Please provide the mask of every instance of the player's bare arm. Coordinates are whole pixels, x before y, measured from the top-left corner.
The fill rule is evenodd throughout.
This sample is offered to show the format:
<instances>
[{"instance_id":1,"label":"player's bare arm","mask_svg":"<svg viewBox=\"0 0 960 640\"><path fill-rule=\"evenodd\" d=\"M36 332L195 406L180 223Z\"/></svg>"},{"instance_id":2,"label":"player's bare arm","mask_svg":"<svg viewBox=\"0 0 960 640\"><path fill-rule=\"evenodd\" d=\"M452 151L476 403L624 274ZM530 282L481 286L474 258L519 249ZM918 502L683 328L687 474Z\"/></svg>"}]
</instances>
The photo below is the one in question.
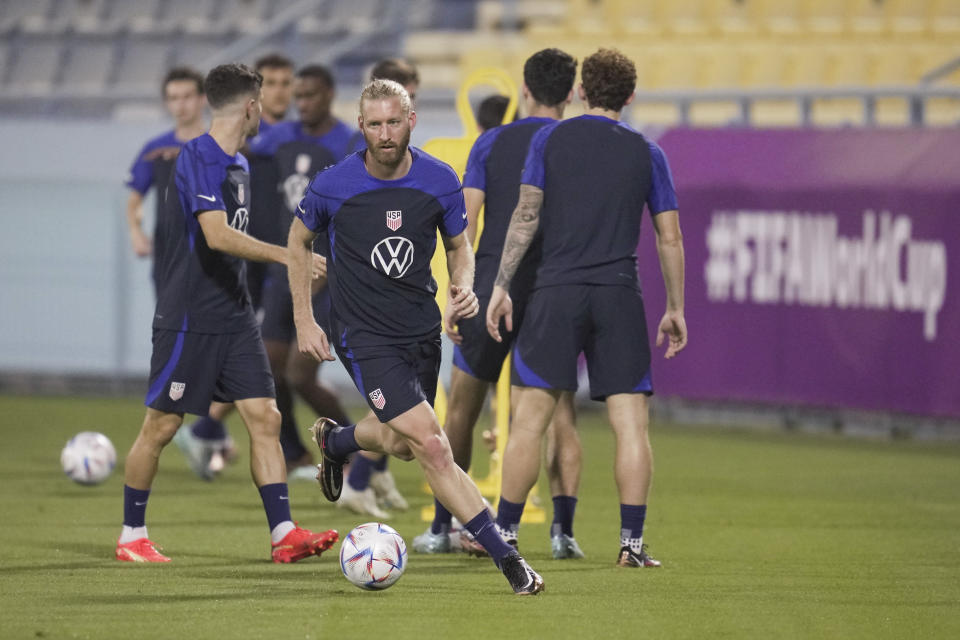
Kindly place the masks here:
<instances>
[{"instance_id":1,"label":"player's bare arm","mask_svg":"<svg viewBox=\"0 0 960 640\"><path fill-rule=\"evenodd\" d=\"M197 217L208 245L213 249L248 260L260 262L275 262L288 265L288 248L258 240L229 226L225 211L204 211ZM310 270L311 277L315 279L326 276L326 259L319 255L311 253Z\"/></svg>"},{"instance_id":2,"label":"player's bare arm","mask_svg":"<svg viewBox=\"0 0 960 640\"><path fill-rule=\"evenodd\" d=\"M672 358L687 345L687 329L684 316L684 252L678 212L674 210L662 212L653 217L653 223L657 238L656 244L665 285L667 302L665 312L658 327L656 345L661 346L665 338L669 340L665 358Z\"/></svg>"},{"instance_id":3,"label":"player's bare arm","mask_svg":"<svg viewBox=\"0 0 960 640\"><path fill-rule=\"evenodd\" d=\"M543 192L539 187L521 183L518 203L512 215L505 240L498 273L487 311L486 323L488 332L497 343L503 341L498 328L502 318L508 331L513 330L512 315L512 301L508 293L510 284L539 227L543 198Z\"/></svg>"},{"instance_id":4,"label":"player's bare arm","mask_svg":"<svg viewBox=\"0 0 960 640\"><path fill-rule=\"evenodd\" d=\"M312 305L311 276L311 265L312 247L316 234L306 227L299 218L294 217L288 237L288 277L293 302L296 331L299 351L314 358L318 361L333 360L326 334L315 321Z\"/></svg>"},{"instance_id":5,"label":"player's bare arm","mask_svg":"<svg viewBox=\"0 0 960 640\"><path fill-rule=\"evenodd\" d=\"M446 252L450 286L447 309L444 314L444 329L456 343L459 336L455 329L455 325L458 320L475 316L479 310L479 302L473 290L474 270L474 255L472 246L468 243L465 232L453 237L448 237L441 234Z\"/></svg>"},{"instance_id":6,"label":"player's bare arm","mask_svg":"<svg viewBox=\"0 0 960 640\"><path fill-rule=\"evenodd\" d=\"M135 254L139 257L144 257L149 256L152 252L152 240L142 229L143 210L142 206L143 202L143 195L139 192L135 190L131 190L127 203L127 219L132 247Z\"/></svg>"},{"instance_id":7,"label":"player's bare arm","mask_svg":"<svg viewBox=\"0 0 960 640\"><path fill-rule=\"evenodd\" d=\"M467 219L467 227L465 231L468 241L471 247L475 246L476 242L479 219L480 212L485 202L485 192L479 189L468 187L463 187L463 193L466 207Z\"/></svg>"}]
</instances>

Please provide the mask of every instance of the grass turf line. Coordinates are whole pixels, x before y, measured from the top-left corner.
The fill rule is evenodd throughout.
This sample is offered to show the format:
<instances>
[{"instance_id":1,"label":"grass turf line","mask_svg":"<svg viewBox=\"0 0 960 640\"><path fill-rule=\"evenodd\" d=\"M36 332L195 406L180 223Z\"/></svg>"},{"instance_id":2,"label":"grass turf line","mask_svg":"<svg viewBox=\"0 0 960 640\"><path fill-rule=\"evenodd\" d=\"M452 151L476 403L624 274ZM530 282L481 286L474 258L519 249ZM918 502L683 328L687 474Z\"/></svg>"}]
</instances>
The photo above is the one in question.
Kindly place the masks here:
<instances>
[{"instance_id":1,"label":"grass turf line","mask_svg":"<svg viewBox=\"0 0 960 640\"><path fill-rule=\"evenodd\" d=\"M142 420L143 406L136 400L0 397L4 441L0 456L0 631L3 638L222 637L354 638L491 637L814 637L875 638L960 637L960 446L939 444L869 442L832 437L654 425L652 432L657 470L645 539L665 566L659 570L621 570L611 566L617 552L618 508L611 468L613 437L600 414L581 413L585 465L574 533L588 557L581 561L554 561L549 556L548 525L523 525L520 549L546 580L547 592L536 599L515 598L488 560L410 554L409 569L397 585L382 593L362 592L341 577L336 559L339 545L322 557L283 567L270 564L266 521L246 466L248 454L211 484L195 479L175 446L165 452L146 518L152 535L175 560L167 566L132 566L111 559L122 514L122 464L105 484L90 488L72 484L59 470L59 450L75 431L96 430L108 434L123 459ZM342 534L368 519L334 508L311 483L292 483L293 516L310 529L337 527ZM422 477L416 465L393 460L390 465L413 509L388 521L410 542L426 525L416 516L429 498L418 491ZM230 426L239 443L246 441L238 422Z\"/></svg>"}]
</instances>

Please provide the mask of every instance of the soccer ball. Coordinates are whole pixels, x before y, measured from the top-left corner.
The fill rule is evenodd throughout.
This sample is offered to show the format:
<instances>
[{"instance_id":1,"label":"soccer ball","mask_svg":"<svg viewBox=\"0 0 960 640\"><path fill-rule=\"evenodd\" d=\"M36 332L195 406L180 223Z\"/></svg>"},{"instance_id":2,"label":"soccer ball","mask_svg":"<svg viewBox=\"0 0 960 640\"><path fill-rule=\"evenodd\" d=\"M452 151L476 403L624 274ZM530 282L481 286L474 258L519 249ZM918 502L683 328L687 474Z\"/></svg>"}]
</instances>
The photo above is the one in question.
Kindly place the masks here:
<instances>
[{"instance_id":1,"label":"soccer ball","mask_svg":"<svg viewBox=\"0 0 960 640\"><path fill-rule=\"evenodd\" d=\"M103 482L111 473L116 463L116 451L110 440L104 434L88 431L79 433L69 440L61 452L61 462L64 473L77 483L84 485L94 485Z\"/></svg>"},{"instance_id":2,"label":"soccer ball","mask_svg":"<svg viewBox=\"0 0 960 640\"><path fill-rule=\"evenodd\" d=\"M340 552L340 563L343 574L352 583L358 587L369 590L380 590L388 588L400 578L406 568L407 552L404 540L393 528L381 523L366 523L358 526L351 531L342 542Z\"/></svg>"}]
</instances>

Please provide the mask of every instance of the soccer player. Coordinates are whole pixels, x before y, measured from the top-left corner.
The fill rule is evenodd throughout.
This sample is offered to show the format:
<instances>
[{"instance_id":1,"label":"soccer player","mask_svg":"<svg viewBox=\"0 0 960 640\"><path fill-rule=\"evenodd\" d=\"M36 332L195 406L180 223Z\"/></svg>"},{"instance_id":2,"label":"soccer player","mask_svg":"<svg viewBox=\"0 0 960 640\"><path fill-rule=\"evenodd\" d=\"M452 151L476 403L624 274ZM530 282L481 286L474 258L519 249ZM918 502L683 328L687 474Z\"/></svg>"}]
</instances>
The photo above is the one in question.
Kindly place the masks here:
<instances>
[{"instance_id":1,"label":"soccer player","mask_svg":"<svg viewBox=\"0 0 960 640\"><path fill-rule=\"evenodd\" d=\"M254 211L267 220L260 228L273 227L259 239L280 241L286 238L290 223L309 180L323 167L333 164L345 155L347 142L352 134L350 128L332 115L330 108L334 95L334 80L329 70L319 65L311 65L297 71L294 82L293 93L299 115L299 120L275 122L271 128L250 140L249 145L257 186L271 194L280 194L279 199L267 197L256 201L262 208ZM302 442L294 415L293 391L297 392L318 415L328 415L339 421L347 421L346 414L333 393L317 382L317 362L298 353L293 343L294 333L291 301L284 264L268 265L262 294L263 316L261 331L275 380L278 405L282 418L280 440L291 479L315 478L313 458ZM210 479L224 466L217 458L218 447L227 437L222 421L229 408L214 404L209 415L177 433L175 441L187 457L192 469L203 478ZM315 283L317 299L315 305L318 319L324 317L329 304L325 289ZM278 111L280 100L272 101ZM283 61L271 59L276 66ZM273 181L266 184L265 175Z\"/></svg>"},{"instance_id":2,"label":"soccer player","mask_svg":"<svg viewBox=\"0 0 960 640\"><path fill-rule=\"evenodd\" d=\"M263 76L263 83L261 91L263 111L258 136L262 136L274 125L285 120L293 97L294 71L293 61L279 53L271 53L258 58L255 63L255 70Z\"/></svg>"},{"instance_id":3,"label":"soccer player","mask_svg":"<svg viewBox=\"0 0 960 640\"><path fill-rule=\"evenodd\" d=\"M158 185L158 191L165 187L180 149L188 141L203 133L205 129L203 117L205 105L202 74L190 67L177 67L170 70L165 77L162 86L162 93L166 110L175 122L173 129L148 141L140 151L130 170L126 183L130 190L127 205L127 220L132 248L138 257L149 257L153 252L153 238L143 230L143 200L152 186ZM158 194L156 210L158 220L162 198Z\"/></svg>"},{"instance_id":4,"label":"soccer player","mask_svg":"<svg viewBox=\"0 0 960 640\"><path fill-rule=\"evenodd\" d=\"M339 426L327 418L319 418L313 430L322 455L318 476L325 496L335 502L341 495L345 456L360 450L384 452L419 462L434 493L459 519L491 556L518 595L536 594L544 588L542 578L500 537L475 485L454 462L449 444L432 409L439 373L441 315L435 301L436 285L429 270L439 228L442 235L451 283L448 325L477 313L478 303L473 291L473 252L465 238L466 212L459 180L451 168L408 144L416 119L407 92L398 82L377 79L366 86L361 94L359 123L368 147L315 176L291 227L288 245L291 253L289 268L300 351L319 360L332 360L326 334L316 322L311 307L309 259L315 237L328 231L329 255L328 276L331 293L331 334L338 355L373 412L355 425Z\"/></svg>"},{"instance_id":5,"label":"soccer player","mask_svg":"<svg viewBox=\"0 0 960 640\"><path fill-rule=\"evenodd\" d=\"M347 125L333 116L330 109L334 94L334 81L329 69L319 65L308 65L295 74L294 99L299 116L298 120L279 123L266 133L251 141L250 151L258 156L273 158L278 180L273 189L279 193L281 202L275 214L271 212L281 238L287 238L290 225L308 183L318 171L337 162L346 155L352 131ZM285 265L270 265L264 293L264 314L261 331L280 396L289 389L301 396L318 415L332 416L337 421L349 421L335 394L317 381L318 362L296 350L292 303ZM283 417L281 440L291 476L315 478L312 454L303 445L293 414L293 402L281 409ZM319 282L314 285L314 308L318 322L325 326L329 299L326 288ZM374 514L381 518L387 514Z\"/></svg>"},{"instance_id":6,"label":"soccer player","mask_svg":"<svg viewBox=\"0 0 960 640\"><path fill-rule=\"evenodd\" d=\"M398 490L394 479L388 468L388 456L377 453L361 451L351 459L342 493L336 504L358 513L366 513L379 518L389 517L380 507L380 503L388 509L406 510L409 506L406 500ZM419 74L415 66L402 58L388 58L375 63L370 74L370 81L381 79L391 80L403 85L410 97L411 105L415 108L416 93L420 84ZM352 150L366 149L366 144L362 131L358 131L351 145Z\"/></svg>"},{"instance_id":7,"label":"soccer player","mask_svg":"<svg viewBox=\"0 0 960 640\"><path fill-rule=\"evenodd\" d=\"M487 330L496 341L504 340L499 327L502 318L508 331L514 328L510 287L539 228L542 239L542 257L513 354L514 384L521 386L503 462L502 497L498 508L497 529L508 539L518 525L529 490L537 479L541 439L562 393L577 388L577 355L586 355L592 398L605 401L618 446L614 465L621 505L620 549L617 564L624 567L655 567L661 564L648 555L643 543L643 529L652 471L652 453L648 436L648 396L653 392L644 308L638 282L636 249L644 204L651 212L667 296L666 310L659 323L657 345L669 336L666 358L673 358L688 342L683 307L684 259L675 192L664 151L619 120L621 110L632 101L636 82L635 64L615 50L602 49L584 60L578 94L589 105L585 115L545 126L534 135L525 164L517 207L512 216L487 314Z\"/></svg>"},{"instance_id":8,"label":"soccer player","mask_svg":"<svg viewBox=\"0 0 960 640\"><path fill-rule=\"evenodd\" d=\"M528 117L487 131L479 137L472 148L464 178L464 190L468 219L467 235L472 246L480 210L485 204L484 226L477 252L475 288L480 292L480 312L477 317L460 321L458 331L448 335L455 342L449 403L444 430L450 442L455 462L464 470L471 464L472 433L489 389L498 379L505 359L523 320L523 313L535 275L539 253L537 248L529 252L512 283L510 293L514 304L513 329L498 343L487 334L485 322L487 304L497 271L510 218L516 206L523 166L531 139L538 130L562 118L565 107L572 99L577 63L570 55L557 49L545 49L534 54L525 63L522 93ZM580 472L580 444L575 428L574 394L571 390L561 393L550 431L547 467L554 504L554 520L551 530L551 545L554 558L582 558L583 554L573 536L573 518ZM413 549L425 553L443 553L451 550L450 537L451 515L439 501L435 501L435 517L428 530L413 540ZM470 552L477 552L470 539L461 535L461 545ZM516 531L511 531L511 539L516 540Z\"/></svg>"},{"instance_id":9,"label":"soccer player","mask_svg":"<svg viewBox=\"0 0 960 640\"><path fill-rule=\"evenodd\" d=\"M263 76L263 84L261 92L263 109L258 137L262 136L276 124L286 119L293 95L294 65L290 59L278 53L271 53L256 59L255 70ZM273 211L278 203L276 191L277 178L273 160L246 153L250 166L252 196L251 209L255 213ZM280 236L273 217L268 215L256 215L251 218L250 235L265 242L280 244L285 243L285 237ZM254 308L259 309L262 304L262 293L268 267L262 263L249 263L248 268L248 283Z\"/></svg>"},{"instance_id":10,"label":"soccer player","mask_svg":"<svg viewBox=\"0 0 960 640\"><path fill-rule=\"evenodd\" d=\"M247 137L256 133L261 115L259 74L242 64L227 64L210 70L204 85L213 113L210 132L184 145L166 189L158 232L163 240L156 255L158 296L153 328L153 349L146 418L126 460L123 527L115 552L117 560L136 562L168 562L149 538L145 524L146 507L161 452L181 426L184 412L205 414L212 399L234 402L249 431L251 444L251 473L261 495L270 530L273 561L287 563L322 553L339 539L336 530L316 533L298 527L291 519L283 459L278 439L280 417L274 399L274 385L246 286L244 260L287 262L289 253L285 248L252 239L245 232L249 222L249 178L246 159L239 152ZM307 278L321 276L325 269L322 257L305 255Z\"/></svg>"}]
</instances>

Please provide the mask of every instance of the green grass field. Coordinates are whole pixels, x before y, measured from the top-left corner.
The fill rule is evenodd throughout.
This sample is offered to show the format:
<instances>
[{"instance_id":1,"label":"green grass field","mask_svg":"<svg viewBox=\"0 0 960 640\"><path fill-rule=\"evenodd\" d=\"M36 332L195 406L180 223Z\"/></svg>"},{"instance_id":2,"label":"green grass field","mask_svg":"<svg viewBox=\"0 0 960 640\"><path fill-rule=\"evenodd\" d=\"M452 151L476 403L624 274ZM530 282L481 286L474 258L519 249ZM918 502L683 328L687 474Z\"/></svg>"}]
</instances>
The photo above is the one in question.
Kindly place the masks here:
<instances>
[{"instance_id":1,"label":"green grass field","mask_svg":"<svg viewBox=\"0 0 960 640\"><path fill-rule=\"evenodd\" d=\"M336 551L286 567L270 563L267 524L243 459L212 484L195 479L174 446L165 452L147 516L150 533L175 560L165 567L119 564L111 558L121 519L121 468L101 487L80 487L61 475L58 457L63 443L78 430L99 430L110 436L122 458L134 438L144 411L138 400L0 397L4 441L0 469L0 638L496 638L707 637L960 638L960 449L957 445L871 442L834 437L654 425L653 436L657 470L645 539L664 567L655 571L615 569L619 520L611 468L613 437L598 414L584 413L581 428L586 460L575 532L588 558L577 562L550 559L547 525L523 525L520 549L545 578L547 591L538 598L516 598L490 562L456 555L426 557L411 553L408 570L399 583L385 592L368 593L351 586L339 573ZM330 506L313 483L295 483L290 486L295 518L308 528L335 527L343 534L364 519ZM409 541L424 529L418 508L428 502L416 463L392 462L392 470L415 509L388 521Z\"/></svg>"}]
</instances>

